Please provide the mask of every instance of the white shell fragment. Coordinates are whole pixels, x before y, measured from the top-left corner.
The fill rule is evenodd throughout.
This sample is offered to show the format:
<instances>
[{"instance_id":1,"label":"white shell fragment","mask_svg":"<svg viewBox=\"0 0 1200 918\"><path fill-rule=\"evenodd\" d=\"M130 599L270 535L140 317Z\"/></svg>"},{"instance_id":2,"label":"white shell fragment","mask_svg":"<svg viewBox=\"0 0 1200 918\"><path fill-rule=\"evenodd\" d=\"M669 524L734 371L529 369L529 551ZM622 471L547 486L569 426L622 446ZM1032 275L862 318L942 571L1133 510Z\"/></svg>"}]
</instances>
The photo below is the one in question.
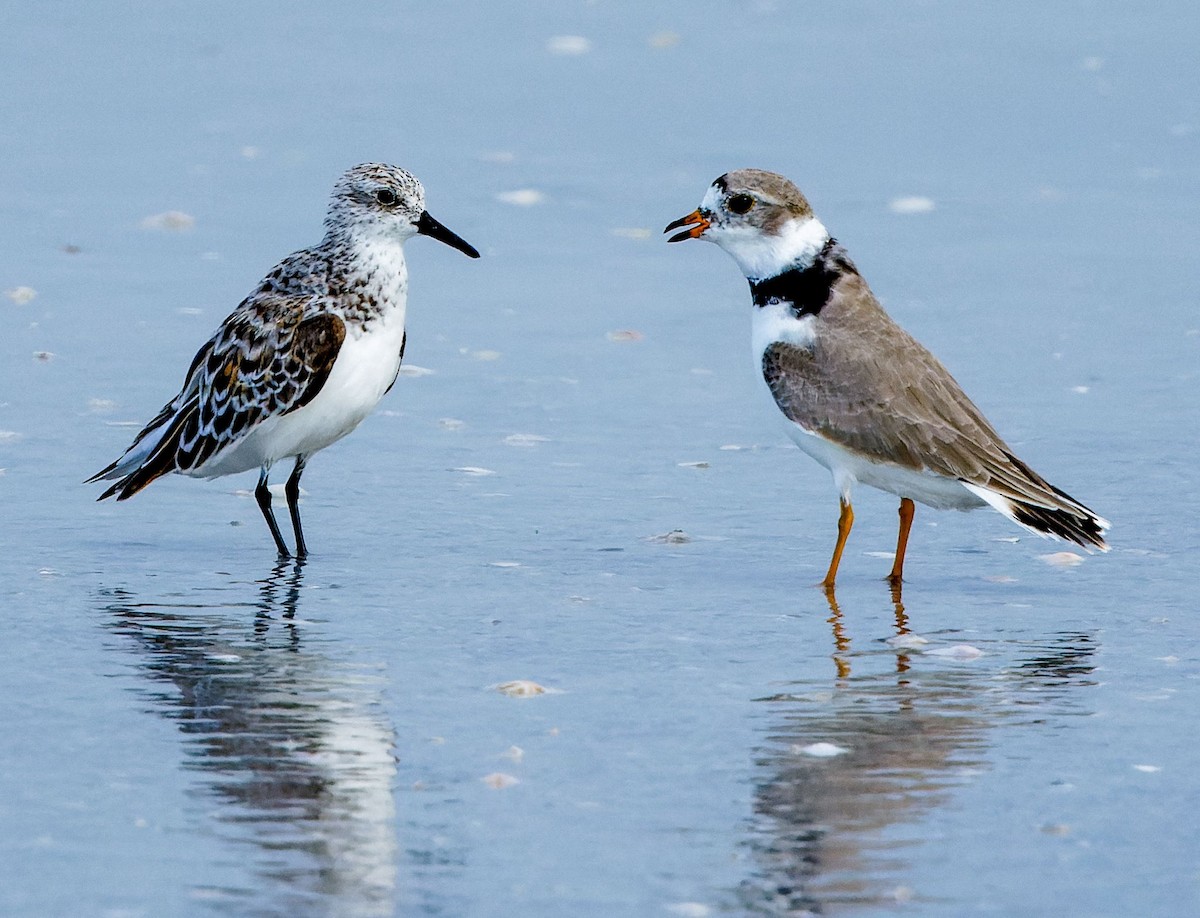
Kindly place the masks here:
<instances>
[{"instance_id":1,"label":"white shell fragment","mask_svg":"<svg viewBox=\"0 0 1200 918\"><path fill-rule=\"evenodd\" d=\"M520 783L519 779L506 773L495 772L485 776L481 780L489 787L495 789L504 789L516 785Z\"/></svg>"},{"instance_id":2,"label":"white shell fragment","mask_svg":"<svg viewBox=\"0 0 1200 918\"><path fill-rule=\"evenodd\" d=\"M925 652L929 655L943 657L956 660L965 661L973 660L985 655L983 651L971 645L961 644L940 648L935 648Z\"/></svg>"},{"instance_id":3,"label":"white shell fragment","mask_svg":"<svg viewBox=\"0 0 1200 918\"><path fill-rule=\"evenodd\" d=\"M36 298L37 292L34 288L27 286L19 286L5 291L5 296L17 305L24 305Z\"/></svg>"},{"instance_id":4,"label":"white shell fragment","mask_svg":"<svg viewBox=\"0 0 1200 918\"><path fill-rule=\"evenodd\" d=\"M902 634L887 639L886 643L896 648L905 649L915 649L923 647L929 643L927 639L915 634Z\"/></svg>"},{"instance_id":5,"label":"white shell fragment","mask_svg":"<svg viewBox=\"0 0 1200 918\"><path fill-rule=\"evenodd\" d=\"M1049 565L1059 567L1072 567L1082 563L1086 559L1077 553L1069 551L1061 551L1038 556L1040 560Z\"/></svg>"},{"instance_id":6,"label":"white shell fragment","mask_svg":"<svg viewBox=\"0 0 1200 918\"><path fill-rule=\"evenodd\" d=\"M636 330L618 330L607 333L606 337L610 341L620 343L638 342L644 340L644 334Z\"/></svg>"},{"instance_id":7,"label":"white shell fragment","mask_svg":"<svg viewBox=\"0 0 1200 918\"><path fill-rule=\"evenodd\" d=\"M521 747L513 745L499 756L514 762L518 762L522 761L525 753Z\"/></svg>"},{"instance_id":8,"label":"white shell fragment","mask_svg":"<svg viewBox=\"0 0 1200 918\"><path fill-rule=\"evenodd\" d=\"M848 753L850 749L826 742L819 742L808 745L792 747L792 753L820 758L830 758Z\"/></svg>"},{"instance_id":9,"label":"white shell fragment","mask_svg":"<svg viewBox=\"0 0 1200 918\"><path fill-rule=\"evenodd\" d=\"M502 203L523 207L531 207L543 203L546 196L539 190L527 188L502 192L496 195L496 199Z\"/></svg>"},{"instance_id":10,"label":"white shell fragment","mask_svg":"<svg viewBox=\"0 0 1200 918\"><path fill-rule=\"evenodd\" d=\"M565 56L576 56L588 53L591 49L591 41L585 37L574 35L551 36L546 45L548 51L553 54Z\"/></svg>"},{"instance_id":11,"label":"white shell fragment","mask_svg":"<svg viewBox=\"0 0 1200 918\"><path fill-rule=\"evenodd\" d=\"M530 680L514 680L490 686L493 690L510 697L531 697L547 693L546 688L539 684Z\"/></svg>"},{"instance_id":12,"label":"white shell fragment","mask_svg":"<svg viewBox=\"0 0 1200 918\"><path fill-rule=\"evenodd\" d=\"M676 529L667 533L646 537L645 541L656 544L666 544L673 545L689 543L693 541L692 537L682 530Z\"/></svg>"},{"instance_id":13,"label":"white shell fragment","mask_svg":"<svg viewBox=\"0 0 1200 918\"><path fill-rule=\"evenodd\" d=\"M192 215L180 211L173 210L147 216L140 222L143 229L167 232L180 232L192 229L196 221Z\"/></svg>"},{"instance_id":14,"label":"white shell fragment","mask_svg":"<svg viewBox=\"0 0 1200 918\"><path fill-rule=\"evenodd\" d=\"M904 196L892 200L889 204L889 208L893 213L905 215L927 213L935 210L935 204L932 199L922 196Z\"/></svg>"},{"instance_id":15,"label":"white shell fragment","mask_svg":"<svg viewBox=\"0 0 1200 918\"><path fill-rule=\"evenodd\" d=\"M702 903L696 902L681 902L669 904L664 908L669 914L677 916L680 918L707 918L713 914L712 908Z\"/></svg>"},{"instance_id":16,"label":"white shell fragment","mask_svg":"<svg viewBox=\"0 0 1200 918\"><path fill-rule=\"evenodd\" d=\"M504 441L506 445L521 447L533 447L540 443L548 442L549 438L538 435L517 433L505 437Z\"/></svg>"}]
</instances>

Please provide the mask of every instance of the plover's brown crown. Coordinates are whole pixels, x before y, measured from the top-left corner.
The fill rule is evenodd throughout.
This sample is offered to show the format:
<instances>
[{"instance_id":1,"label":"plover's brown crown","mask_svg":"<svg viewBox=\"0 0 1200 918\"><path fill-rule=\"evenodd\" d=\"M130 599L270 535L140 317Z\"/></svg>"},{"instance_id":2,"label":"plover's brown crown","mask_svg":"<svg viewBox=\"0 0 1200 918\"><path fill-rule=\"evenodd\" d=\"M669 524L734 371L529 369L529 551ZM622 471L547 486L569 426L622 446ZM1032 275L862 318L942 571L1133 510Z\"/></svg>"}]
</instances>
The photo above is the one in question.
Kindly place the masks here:
<instances>
[{"instance_id":1,"label":"plover's brown crown","mask_svg":"<svg viewBox=\"0 0 1200 918\"><path fill-rule=\"evenodd\" d=\"M739 195L748 195L753 202L749 210L744 212L746 222L768 233L777 233L785 222L792 219L804 219L814 216L813 211L807 199L795 184L782 175L758 169L742 169L727 173L713 182L713 187L724 191L723 203L727 204Z\"/></svg>"}]
</instances>

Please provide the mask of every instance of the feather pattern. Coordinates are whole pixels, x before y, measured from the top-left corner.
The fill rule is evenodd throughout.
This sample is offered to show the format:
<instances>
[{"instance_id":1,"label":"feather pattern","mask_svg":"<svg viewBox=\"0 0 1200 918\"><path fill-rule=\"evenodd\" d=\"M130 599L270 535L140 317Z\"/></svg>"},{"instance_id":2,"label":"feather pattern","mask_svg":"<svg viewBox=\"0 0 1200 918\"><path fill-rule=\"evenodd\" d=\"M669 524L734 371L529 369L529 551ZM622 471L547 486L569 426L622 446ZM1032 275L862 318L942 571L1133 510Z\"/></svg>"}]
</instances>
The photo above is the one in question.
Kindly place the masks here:
<instances>
[{"instance_id":1,"label":"feather pattern","mask_svg":"<svg viewBox=\"0 0 1200 918\"><path fill-rule=\"evenodd\" d=\"M196 473L230 444L238 443L267 418L287 414L310 403L328 379L346 336L346 322L329 308L329 279L307 272L303 277L276 270L256 293L244 300L196 354L181 389L135 437L126 454L88 480L122 478L100 497L130 498L152 481L171 472Z\"/></svg>"},{"instance_id":2,"label":"feather pattern","mask_svg":"<svg viewBox=\"0 0 1200 918\"><path fill-rule=\"evenodd\" d=\"M346 335L345 321L329 311L323 297L262 292L245 301L198 352L180 391L137 436L126 455L136 459L136 469L103 494L125 500L165 473L194 473L229 445L241 441L265 419L288 414L310 403L325 385ZM130 467L123 457L90 480L116 477ZM154 443L143 457L139 448L145 443Z\"/></svg>"}]
</instances>

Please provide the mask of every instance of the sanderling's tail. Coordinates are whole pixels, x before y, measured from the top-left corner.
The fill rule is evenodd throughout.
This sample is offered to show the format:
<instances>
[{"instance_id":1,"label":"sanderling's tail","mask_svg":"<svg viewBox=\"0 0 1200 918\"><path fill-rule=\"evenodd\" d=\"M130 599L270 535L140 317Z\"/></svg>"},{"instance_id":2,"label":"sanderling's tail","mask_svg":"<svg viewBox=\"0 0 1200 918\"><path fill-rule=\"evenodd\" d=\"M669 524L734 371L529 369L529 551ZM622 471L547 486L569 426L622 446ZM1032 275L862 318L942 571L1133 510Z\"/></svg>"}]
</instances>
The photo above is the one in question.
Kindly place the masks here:
<instances>
[{"instance_id":1,"label":"sanderling's tail","mask_svg":"<svg viewBox=\"0 0 1200 918\"><path fill-rule=\"evenodd\" d=\"M88 479L84 483L117 479L116 483L104 491L96 500L104 500L114 496L119 500L128 499L153 481L177 468L176 458L182 430L187 420L195 410L195 406L177 412L173 403L167 405L138 435L122 456Z\"/></svg>"}]
</instances>

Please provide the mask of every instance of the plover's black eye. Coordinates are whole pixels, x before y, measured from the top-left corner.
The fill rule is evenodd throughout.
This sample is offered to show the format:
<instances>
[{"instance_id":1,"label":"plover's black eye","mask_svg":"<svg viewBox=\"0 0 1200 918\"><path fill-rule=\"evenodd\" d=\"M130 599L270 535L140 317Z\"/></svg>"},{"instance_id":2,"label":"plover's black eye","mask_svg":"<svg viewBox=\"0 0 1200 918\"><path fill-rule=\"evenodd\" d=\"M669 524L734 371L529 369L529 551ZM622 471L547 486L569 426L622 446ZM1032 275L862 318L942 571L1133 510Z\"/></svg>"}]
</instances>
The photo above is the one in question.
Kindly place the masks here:
<instances>
[{"instance_id":1,"label":"plover's black eye","mask_svg":"<svg viewBox=\"0 0 1200 918\"><path fill-rule=\"evenodd\" d=\"M739 215L747 213L754 205L754 200L750 195L743 193L739 193L730 197L726 204L727 209L731 212Z\"/></svg>"},{"instance_id":2,"label":"plover's black eye","mask_svg":"<svg viewBox=\"0 0 1200 918\"><path fill-rule=\"evenodd\" d=\"M385 189L379 189L375 194L375 198L379 204L387 206L394 205L397 200L396 196L391 190Z\"/></svg>"}]
</instances>

